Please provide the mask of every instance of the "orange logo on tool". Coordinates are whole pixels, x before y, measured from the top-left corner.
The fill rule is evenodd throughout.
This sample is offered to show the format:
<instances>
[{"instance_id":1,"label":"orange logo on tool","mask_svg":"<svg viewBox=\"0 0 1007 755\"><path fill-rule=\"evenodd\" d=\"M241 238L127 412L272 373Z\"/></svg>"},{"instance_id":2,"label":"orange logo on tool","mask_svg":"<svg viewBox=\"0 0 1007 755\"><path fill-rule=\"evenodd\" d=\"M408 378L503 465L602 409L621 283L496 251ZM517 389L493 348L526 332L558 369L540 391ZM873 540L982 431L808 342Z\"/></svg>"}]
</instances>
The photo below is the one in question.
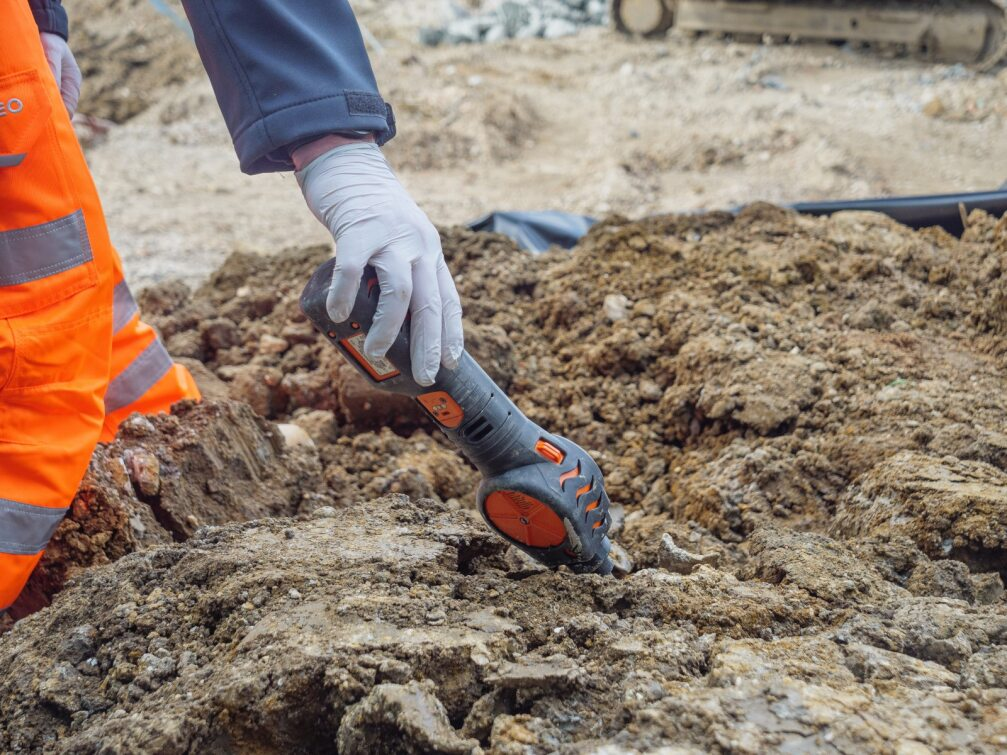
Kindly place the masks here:
<instances>
[{"instance_id":1,"label":"orange logo on tool","mask_svg":"<svg viewBox=\"0 0 1007 755\"><path fill-rule=\"evenodd\" d=\"M418 400L431 415L442 425L450 429L458 428L464 417L464 412L458 404L446 391L436 391L419 396Z\"/></svg>"}]
</instances>

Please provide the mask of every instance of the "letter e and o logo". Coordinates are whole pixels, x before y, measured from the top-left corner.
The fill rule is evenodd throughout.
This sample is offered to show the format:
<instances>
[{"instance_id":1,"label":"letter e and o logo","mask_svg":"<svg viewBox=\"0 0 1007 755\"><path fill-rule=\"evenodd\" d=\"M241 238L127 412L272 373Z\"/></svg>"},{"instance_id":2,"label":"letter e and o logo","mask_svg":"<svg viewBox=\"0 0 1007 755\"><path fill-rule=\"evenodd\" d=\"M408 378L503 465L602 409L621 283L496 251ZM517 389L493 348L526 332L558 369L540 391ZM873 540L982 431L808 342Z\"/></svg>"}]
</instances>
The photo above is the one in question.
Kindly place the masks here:
<instances>
[{"instance_id":1,"label":"letter e and o logo","mask_svg":"<svg viewBox=\"0 0 1007 755\"><path fill-rule=\"evenodd\" d=\"M0 117L4 117L8 115L15 115L23 111L24 107L24 102L20 99L15 97L7 100L0 99Z\"/></svg>"}]
</instances>

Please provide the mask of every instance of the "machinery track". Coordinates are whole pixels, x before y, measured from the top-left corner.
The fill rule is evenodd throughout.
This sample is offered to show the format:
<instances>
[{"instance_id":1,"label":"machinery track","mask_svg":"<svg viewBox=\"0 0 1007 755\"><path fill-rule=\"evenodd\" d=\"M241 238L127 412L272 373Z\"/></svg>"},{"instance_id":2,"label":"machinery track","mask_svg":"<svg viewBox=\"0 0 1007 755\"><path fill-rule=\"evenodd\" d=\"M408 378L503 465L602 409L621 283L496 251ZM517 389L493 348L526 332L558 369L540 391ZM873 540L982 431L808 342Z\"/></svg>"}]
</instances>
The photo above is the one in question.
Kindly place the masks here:
<instances>
[{"instance_id":1,"label":"machinery track","mask_svg":"<svg viewBox=\"0 0 1007 755\"><path fill-rule=\"evenodd\" d=\"M885 0L878 2L863 0L612 0L612 17L617 28L626 33L648 36L662 35L673 27L687 33L721 33L741 35L767 35L791 40L810 39L859 44L882 52L908 55L927 61L969 64L983 71L996 66L1007 56L1007 4L1002 0Z\"/></svg>"}]
</instances>

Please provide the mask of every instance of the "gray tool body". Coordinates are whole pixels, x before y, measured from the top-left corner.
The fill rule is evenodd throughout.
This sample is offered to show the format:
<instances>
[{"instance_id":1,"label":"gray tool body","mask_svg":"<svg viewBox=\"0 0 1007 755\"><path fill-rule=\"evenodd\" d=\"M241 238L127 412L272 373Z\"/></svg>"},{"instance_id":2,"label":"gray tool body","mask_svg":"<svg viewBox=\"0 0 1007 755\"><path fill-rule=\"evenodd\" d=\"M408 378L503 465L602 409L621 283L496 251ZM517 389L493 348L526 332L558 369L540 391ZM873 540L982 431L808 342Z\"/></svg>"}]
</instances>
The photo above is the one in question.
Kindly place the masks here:
<instances>
[{"instance_id":1,"label":"gray tool body","mask_svg":"<svg viewBox=\"0 0 1007 755\"><path fill-rule=\"evenodd\" d=\"M534 558L550 566L566 565L575 571L607 574L612 571L607 533L610 526L609 503L599 466L584 450L567 439L548 433L526 417L466 351L455 369L441 367L432 386L421 386L412 379L408 320L383 360L368 360L362 347L375 313L380 291L375 270L366 267L350 318L342 323L331 322L325 306L335 260L329 260L316 270L301 296L301 308L309 319L343 354L363 377L382 390L412 396L484 476L477 493L477 504L485 520L496 532Z\"/></svg>"}]
</instances>

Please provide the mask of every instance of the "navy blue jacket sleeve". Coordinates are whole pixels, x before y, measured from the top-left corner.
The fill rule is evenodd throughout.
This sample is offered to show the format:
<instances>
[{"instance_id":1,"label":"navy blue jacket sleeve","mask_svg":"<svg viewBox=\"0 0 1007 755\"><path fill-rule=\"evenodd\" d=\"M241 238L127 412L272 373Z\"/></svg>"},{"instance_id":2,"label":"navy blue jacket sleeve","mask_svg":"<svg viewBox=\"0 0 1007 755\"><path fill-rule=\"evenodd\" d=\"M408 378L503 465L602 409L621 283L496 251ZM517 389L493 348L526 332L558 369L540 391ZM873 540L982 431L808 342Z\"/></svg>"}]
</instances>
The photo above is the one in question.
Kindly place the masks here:
<instances>
[{"instance_id":1,"label":"navy blue jacket sleeve","mask_svg":"<svg viewBox=\"0 0 1007 755\"><path fill-rule=\"evenodd\" d=\"M380 144L394 136L394 116L380 95L356 19L347 0L183 0L201 58L207 71L244 172L252 174L293 169L289 148L335 131L367 131L375 133Z\"/></svg>"},{"instance_id":2,"label":"navy blue jacket sleeve","mask_svg":"<svg viewBox=\"0 0 1007 755\"><path fill-rule=\"evenodd\" d=\"M59 0L28 0L30 8L40 31L57 34L64 39L68 39L68 24L67 15Z\"/></svg>"}]
</instances>

